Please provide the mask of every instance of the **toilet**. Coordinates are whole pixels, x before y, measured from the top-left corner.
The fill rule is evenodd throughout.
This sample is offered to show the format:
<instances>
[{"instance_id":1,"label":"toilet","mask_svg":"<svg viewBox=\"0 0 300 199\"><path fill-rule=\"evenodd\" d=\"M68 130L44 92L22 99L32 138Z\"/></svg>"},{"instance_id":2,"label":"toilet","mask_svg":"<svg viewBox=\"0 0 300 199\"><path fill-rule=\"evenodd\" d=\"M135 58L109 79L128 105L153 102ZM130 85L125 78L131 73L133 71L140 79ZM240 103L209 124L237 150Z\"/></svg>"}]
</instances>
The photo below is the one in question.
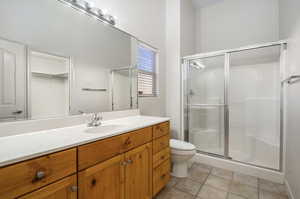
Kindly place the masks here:
<instances>
[{"instance_id":1,"label":"toilet","mask_svg":"<svg viewBox=\"0 0 300 199\"><path fill-rule=\"evenodd\" d=\"M181 177L179 178L187 177L188 175L188 162L196 153L196 148L193 144L179 140L173 139L171 139L170 142L171 153L172 167L172 171L171 175L175 177Z\"/></svg>"}]
</instances>

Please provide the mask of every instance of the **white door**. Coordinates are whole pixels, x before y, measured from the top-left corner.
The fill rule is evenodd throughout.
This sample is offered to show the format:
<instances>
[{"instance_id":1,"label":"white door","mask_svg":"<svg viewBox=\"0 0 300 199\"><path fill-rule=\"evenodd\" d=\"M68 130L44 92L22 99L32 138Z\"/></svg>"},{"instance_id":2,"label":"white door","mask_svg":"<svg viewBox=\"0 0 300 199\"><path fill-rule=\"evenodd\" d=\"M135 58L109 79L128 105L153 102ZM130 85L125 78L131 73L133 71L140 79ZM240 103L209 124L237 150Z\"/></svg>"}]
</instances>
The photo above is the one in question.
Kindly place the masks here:
<instances>
[{"instance_id":1,"label":"white door","mask_svg":"<svg viewBox=\"0 0 300 199\"><path fill-rule=\"evenodd\" d=\"M20 44L0 39L0 121L8 121L20 119L24 119L26 115L26 67L26 59L25 46Z\"/></svg>"}]
</instances>

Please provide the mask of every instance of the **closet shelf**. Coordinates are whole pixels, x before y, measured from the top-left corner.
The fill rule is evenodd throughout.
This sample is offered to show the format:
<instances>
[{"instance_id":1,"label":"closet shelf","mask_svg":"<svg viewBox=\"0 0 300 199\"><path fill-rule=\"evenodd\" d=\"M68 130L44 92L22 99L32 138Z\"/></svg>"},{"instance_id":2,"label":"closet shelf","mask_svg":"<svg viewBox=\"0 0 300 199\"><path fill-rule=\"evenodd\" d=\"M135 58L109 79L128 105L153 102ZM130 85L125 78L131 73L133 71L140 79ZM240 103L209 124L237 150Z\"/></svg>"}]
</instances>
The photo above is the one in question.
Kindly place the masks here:
<instances>
[{"instance_id":1,"label":"closet shelf","mask_svg":"<svg viewBox=\"0 0 300 199\"><path fill-rule=\"evenodd\" d=\"M68 78L69 74L67 73L62 73L54 74L48 73L36 72L32 72L31 71L32 75L41 77L52 78Z\"/></svg>"},{"instance_id":2,"label":"closet shelf","mask_svg":"<svg viewBox=\"0 0 300 199\"><path fill-rule=\"evenodd\" d=\"M107 89L97 88L82 88L82 91L94 91L103 92L107 91Z\"/></svg>"}]
</instances>

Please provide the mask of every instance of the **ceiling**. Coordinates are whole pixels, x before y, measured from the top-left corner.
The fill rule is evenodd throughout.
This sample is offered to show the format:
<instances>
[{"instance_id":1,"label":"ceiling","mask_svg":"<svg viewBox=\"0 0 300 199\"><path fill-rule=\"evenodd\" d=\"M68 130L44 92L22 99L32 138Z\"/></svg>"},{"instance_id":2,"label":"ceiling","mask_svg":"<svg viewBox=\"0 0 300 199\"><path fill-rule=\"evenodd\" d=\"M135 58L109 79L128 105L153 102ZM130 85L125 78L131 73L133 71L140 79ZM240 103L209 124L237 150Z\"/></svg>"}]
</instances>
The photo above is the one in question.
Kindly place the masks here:
<instances>
[{"instance_id":1,"label":"ceiling","mask_svg":"<svg viewBox=\"0 0 300 199\"><path fill-rule=\"evenodd\" d=\"M223 1L225 0L192 0L194 5L194 6L199 8L207 6L213 4Z\"/></svg>"}]
</instances>

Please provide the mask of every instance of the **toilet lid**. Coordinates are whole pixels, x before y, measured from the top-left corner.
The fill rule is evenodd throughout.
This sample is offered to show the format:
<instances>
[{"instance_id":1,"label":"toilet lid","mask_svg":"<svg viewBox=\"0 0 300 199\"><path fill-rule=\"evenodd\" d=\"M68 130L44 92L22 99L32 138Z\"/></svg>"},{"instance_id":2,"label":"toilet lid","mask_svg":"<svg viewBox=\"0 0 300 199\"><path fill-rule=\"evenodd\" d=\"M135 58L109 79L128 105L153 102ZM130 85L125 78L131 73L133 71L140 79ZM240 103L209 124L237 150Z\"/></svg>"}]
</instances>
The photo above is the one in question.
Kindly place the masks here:
<instances>
[{"instance_id":1,"label":"toilet lid","mask_svg":"<svg viewBox=\"0 0 300 199\"><path fill-rule=\"evenodd\" d=\"M194 145L180 140L172 139L170 141L170 147L173 149L188 151L195 150L195 146Z\"/></svg>"}]
</instances>

